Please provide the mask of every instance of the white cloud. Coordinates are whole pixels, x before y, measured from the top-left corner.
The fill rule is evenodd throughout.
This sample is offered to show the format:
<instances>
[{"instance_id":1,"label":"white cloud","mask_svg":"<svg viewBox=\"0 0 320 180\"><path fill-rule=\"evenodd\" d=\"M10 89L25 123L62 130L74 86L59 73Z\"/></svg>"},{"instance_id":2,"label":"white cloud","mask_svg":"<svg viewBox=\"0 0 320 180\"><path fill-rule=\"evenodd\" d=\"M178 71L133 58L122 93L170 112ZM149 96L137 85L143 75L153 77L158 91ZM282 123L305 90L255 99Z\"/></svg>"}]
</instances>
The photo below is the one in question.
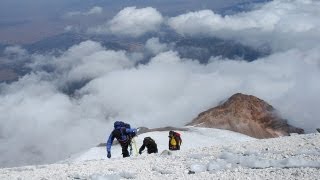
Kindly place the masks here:
<instances>
[{"instance_id":1,"label":"white cloud","mask_svg":"<svg viewBox=\"0 0 320 180\"><path fill-rule=\"evenodd\" d=\"M148 32L152 32L156 31L163 22L163 18L161 14L155 9L151 7L149 7L138 9L135 7L127 7L122 10L107 23L103 25L97 27L91 28L88 31L91 33L111 33L117 35L122 35L136 37L140 36Z\"/></svg>"},{"instance_id":2,"label":"white cloud","mask_svg":"<svg viewBox=\"0 0 320 180\"><path fill-rule=\"evenodd\" d=\"M80 32L81 30L82 29L78 26L71 25L67 25L64 29L65 32Z\"/></svg>"},{"instance_id":3,"label":"white cloud","mask_svg":"<svg viewBox=\"0 0 320 180\"><path fill-rule=\"evenodd\" d=\"M199 35L204 35L215 36L230 39L234 39L254 45L261 45L269 42L273 48L277 50L289 49L294 47L303 48L308 48L312 47L319 42L320 26L320 21L318 17L320 16L320 2L309 0L304 1L298 0L286 1L276 0L268 3L252 11L244 12L229 16L222 16L210 10L205 10L183 14L169 19L168 22L169 26L181 34L194 36Z\"/></svg>"},{"instance_id":4,"label":"white cloud","mask_svg":"<svg viewBox=\"0 0 320 180\"><path fill-rule=\"evenodd\" d=\"M115 51L107 50L109 51L105 51L97 52L89 56L83 58L82 60L83 62L72 68L68 75L68 79L74 80L78 80L84 77L89 79L93 78L98 77L106 73L116 69L121 69L127 67L132 67L134 63L130 61L126 55L124 51Z\"/></svg>"},{"instance_id":5,"label":"white cloud","mask_svg":"<svg viewBox=\"0 0 320 180\"><path fill-rule=\"evenodd\" d=\"M66 13L66 15L64 16L69 17L78 16L82 14L80 11L74 11Z\"/></svg>"},{"instance_id":6,"label":"white cloud","mask_svg":"<svg viewBox=\"0 0 320 180\"><path fill-rule=\"evenodd\" d=\"M23 56L26 56L28 54L27 51L20 46L9 46L4 49L4 54L10 56L21 56L19 57Z\"/></svg>"},{"instance_id":7,"label":"white cloud","mask_svg":"<svg viewBox=\"0 0 320 180\"><path fill-rule=\"evenodd\" d=\"M111 71L131 67L134 65L135 61L130 60L125 51L118 51L108 50L103 47L99 43L92 41L86 41L76 45L75 45L70 48L60 56L47 56L35 55L33 63L29 65L34 69L41 69L41 67L49 64L54 68L58 75L63 77L60 82L62 84L67 82L71 82L85 80L94 78L102 76Z\"/></svg>"},{"instance_id":8,"label":"white cloud","mask_svg":"<svg viewBox=\"0 0 320 180\"><path fill-rule=\"evenodd\" d=\"M30 55L27 51L27 50L21 47L21 46L16 45L14 46L9 46L5 47L2 53L3 53L3 57L0 57L1 61L5 64L18 63L17 66L18 65L22 65L20 63L26 62L28 59Z\"/></svg>"},{"instance_id":9,"label":"white cloud","mask_svg":"<svg viewBox=\"0 0 320 180\"><path fill-rule=\"evenodd\" d=\"M70 25L67 26L63 29L68 32L73 30L74 27Z\"/></svg>"},{"instance_id":10,"label":"white cloud","mask_svg":"<svg viewBox=\"0 0 320 180\"><path fill-rule=\"evenodd\" d=\"M66 95L59 92L52 82L44 80L44 74L31 74L24 77L17 82L10 85L2 89L2 93L0 97L0 106L1 139L5 138L5 142L1 141L1 152L3 156L0 160L2 166L5 160L5 166L17 165L17 161L20 165L33 163L54 162L84 148L89 145L91 146L97 143L92 137L105 132L97 129L103 123L97 118L93 119L84 113L86 108L82 109ZM85 125L89 129L82 129ZM18 154L20 158L16 158Z\"/></svg>"},{"instance_id":11,"label":"white cloud","mask_svg":"<svg viewBox=\"0 0 320 180\"><path fill-rule=\"evenodd\" d=\"M159 40L159 38L152 38L148 39L145 45L145 47L150 53L154 54L154 55L159 53L162 52L167 51L169 48L167 44L163 43L162 44Z\"/></svg>"},{"instance_id":12,"label":"white cloud","mask_svg":"<svg viewBox=\"0 0 320 180\"><path fill-rule=\"evenodd\" d=\"M96 6L94 7L84 14L89 15L101 14L103 12L103 8L98 6Z\"/></svg>"},{"instance_id":13,"label":"white cloud","mask_svg":"<svg viewBox=\"0 0 320 180\"><path fill-rule=\"evenodd\" d=\"M103 8L98 6L96 6L92 8L86 12L76 11L74 11L66 13L65 17L66 16L67 17L82 16L97 15L102 14L103 12Z\"/></svg>"},{"instance_id":14,"label":"white cloud","mask_svg":"<svg viewBox=\"0 0 320 180\"><path fill-rule=\"evenodd\" d=\"M158 65L163 64L167 65L170 64L176 64L181 62L182 60L180 58L178 53L173 51L169 51L161 53L154 57L150 60L150 64L160 64Z\"/></svg>"},{"instance_id":15,"label":"white cloud","mask_svg":"<svg viewBox=\"0 0 320 180\"><path fill-rule=\"evenodd\" d=\"M110 115L109 110L100 105L100 102L82 102L72 98L62 93L59 89L67 83L84 79L102 77L109 72L122 70L133 66L134 62L131 61L124 51L114 51L106 49L96 42L90 41L85 41L70 48L60 56L44 55L31 55L32 61L30 65L36 72L29 74L10 84L0 84L0 115L0 138L6 138L5 145L1 143L1 151L4 158L0 158L0 166L5 160L7 166L28 163L53 162L66 157L71 154L104 141L104 134L108 128L113 126L104 126L109 122L104 119ZM41 68L49 66L54 70L51 72L44 72ZM20 159L14 158L19 153Z\"/></svg>"}]
</instances>

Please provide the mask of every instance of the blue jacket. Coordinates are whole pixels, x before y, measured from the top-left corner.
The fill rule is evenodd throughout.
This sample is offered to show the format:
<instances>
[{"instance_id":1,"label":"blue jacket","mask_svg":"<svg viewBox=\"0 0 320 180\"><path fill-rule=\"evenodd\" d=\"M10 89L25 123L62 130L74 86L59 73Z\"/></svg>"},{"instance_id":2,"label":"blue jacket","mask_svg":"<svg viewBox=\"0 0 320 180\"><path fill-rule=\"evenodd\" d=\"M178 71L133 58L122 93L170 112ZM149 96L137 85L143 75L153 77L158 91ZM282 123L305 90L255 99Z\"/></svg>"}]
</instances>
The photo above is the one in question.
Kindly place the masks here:
<instances>
[{"instance_id":1,"label":"blue jacket","mask_svg":"<svg viewBox=\"0 0 320 180\"><path fill-rule=\"evenodd\" d=\"M106 147L107 151L107 152L111 152L111 147L113 143L115 137L117 139L121 146L129 142L130 140L130 136L132 137L136 135L137 129L133 128L132 128L118 127L120 128L115 128L111 133L108 138Z\"/></svg>"}]
</instances>

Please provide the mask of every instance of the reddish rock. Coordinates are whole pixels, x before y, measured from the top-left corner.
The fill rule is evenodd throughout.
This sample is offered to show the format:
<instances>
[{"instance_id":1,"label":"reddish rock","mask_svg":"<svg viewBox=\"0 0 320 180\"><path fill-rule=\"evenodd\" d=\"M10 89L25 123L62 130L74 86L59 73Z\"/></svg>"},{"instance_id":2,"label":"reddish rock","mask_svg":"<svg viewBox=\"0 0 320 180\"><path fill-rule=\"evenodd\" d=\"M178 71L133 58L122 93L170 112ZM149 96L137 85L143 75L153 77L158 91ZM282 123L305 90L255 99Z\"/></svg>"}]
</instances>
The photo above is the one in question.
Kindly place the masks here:
<instances>
[{"instance_id":1,"label":"reddish rock","mask_svg":"<svg viewBox=\"0 0 320 180\"><path fill-rule=\"evenodd\" d=\"M280 117L280 116L273 107L264 101L254 96L237 93L230 97L227 101L220 105L199 114L191 123L187 124L198 127L204 127L224 129L233 131L248 135L259 139L276 137L289 135L291 133L297 133L301 134L305 132L303 129L294 127L288 124L286 120Z\"/></svg>"}]
</instances>

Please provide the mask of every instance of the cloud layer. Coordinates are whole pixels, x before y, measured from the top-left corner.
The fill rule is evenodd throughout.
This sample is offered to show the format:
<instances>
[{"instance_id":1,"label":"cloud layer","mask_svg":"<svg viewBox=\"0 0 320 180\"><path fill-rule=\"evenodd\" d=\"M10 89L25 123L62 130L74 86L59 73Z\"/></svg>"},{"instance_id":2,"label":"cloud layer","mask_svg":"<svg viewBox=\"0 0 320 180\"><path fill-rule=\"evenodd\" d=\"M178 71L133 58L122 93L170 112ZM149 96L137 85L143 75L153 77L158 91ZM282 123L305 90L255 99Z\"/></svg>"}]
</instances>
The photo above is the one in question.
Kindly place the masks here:
<instances>
[{"instance_id":1,"label":"cloud layer","mask_svg":"<svg viewBox=\"0 0 320 180\"><path fill-rule=\"evenodd\" d=\"M19 164L32 163L52 162L66 157L74 152L84 150L84 147L93 146L104 140L108 121L105 119L108 115L102 107L98 107L96 103L87 102L84 104L79 102L77 98L72 98L61 91L74 83L103 76L112 71L128 68L133 66L134 62L128 58L124 51L117 51L107 50L98 43L91 41L86 41L74 46L70 48L59 56L33 54L35 55L30 55L32 61L28 66L33 69L33 72L23 77L16 82L9 84L0 84L0 99L1 103L0 112L0 122L1 126L0 131L0 139L5 139L1 145L0 150L5 158L0 158L0 165L10 166ZM25 52L25 50L15 47L11 47L9 52ZM14 158L19 154L19 159ZM85 107L88 105L92 107Z\"/></svg>"},{"instance_id":2,"label":"cloud layer","mask_svg":"<svg viewBox=\"0 0 320 180\"><path fill-rule=\"evenodd\" d=\"M168 21L168 25L180 34L194 36L200 35L220 37L230 39L234 39L254 45L258 45L260 46L266 43L270 44L276 50L282 50L296 47L301 48L310 48L319 41L320 25L319 14L320 16L320 2L309 0L305 1L297 0L287 1L275 0L255 9L252 11L239 13L234 15L224 16L217 14L210 10L204 10L195 12L191 12L170 18Z\"/></svg>"}]
</instances>

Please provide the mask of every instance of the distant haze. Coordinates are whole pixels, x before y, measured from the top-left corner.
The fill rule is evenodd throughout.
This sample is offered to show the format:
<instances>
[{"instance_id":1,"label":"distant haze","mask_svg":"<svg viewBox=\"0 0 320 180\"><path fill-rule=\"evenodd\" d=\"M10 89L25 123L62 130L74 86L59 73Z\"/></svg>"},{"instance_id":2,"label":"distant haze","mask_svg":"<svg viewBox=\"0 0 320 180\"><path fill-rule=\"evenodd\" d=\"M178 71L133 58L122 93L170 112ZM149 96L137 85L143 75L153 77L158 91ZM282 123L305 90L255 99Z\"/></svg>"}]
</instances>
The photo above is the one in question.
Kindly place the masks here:
<instances>
[{"instance_id":1,"label":"distant haze","mask_svg":"<svg viewBox=\"0 0 320 180\"><path fill-rule=\"evenodd\" d=\"M136 6L140 8L151 6L158 9L161 12L167 15L175 15L194 10L199 10L204 8L208 8L218 10L222 10L223 8L230 7L240 2L235 0L219 0L217 1L203 0L200 4L198 0L151 0L120 0L116 1L112 0L93 0L89 1L77 0L22 0L1 0L0 5L0 43L17 44L25 43L26 44L35 42L47 37L59 34L64 32L66 26L71 25L71 26L78 25L85 27L103 22L106 18L110 18L125 7L132 6ZM99 7L103 11L100 15L96 13L88 13L93 7ZM67 14L68 16L69 15L78 15L71 18L65 18ZM250 0L244 0L240 3L246 2L250 2ZM80 17L86 14L90 16L84 17Z\"/></svg>"}]
</instances>

